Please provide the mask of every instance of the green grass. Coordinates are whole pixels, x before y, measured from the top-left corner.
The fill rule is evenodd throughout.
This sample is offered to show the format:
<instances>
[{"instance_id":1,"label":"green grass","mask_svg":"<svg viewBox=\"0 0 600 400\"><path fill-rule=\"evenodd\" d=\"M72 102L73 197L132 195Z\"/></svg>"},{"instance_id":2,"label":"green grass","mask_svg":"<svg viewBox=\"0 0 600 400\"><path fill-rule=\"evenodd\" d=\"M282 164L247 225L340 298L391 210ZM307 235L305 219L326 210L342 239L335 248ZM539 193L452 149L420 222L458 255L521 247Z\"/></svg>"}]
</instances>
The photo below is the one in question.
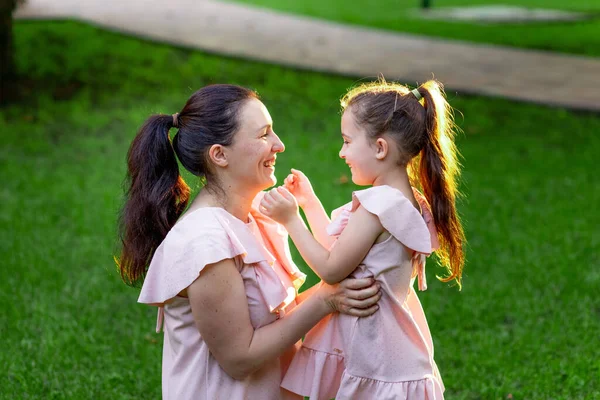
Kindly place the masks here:
<instances>
[{"instance_id":1,"label":"green grass","mask_svg":"<svg viewBox=\"0 0 600 400\"><path fill-rule=\"evenodd\" d=\"M536 8L558 9L587 12L595 15L595 19L577 22L486 25L469 23L419 19L410 14L422 4L420 0L401 1L395 0L357 0L350 3L342 0L327 1L319 0L287 1L275 0L236 0L239 2L273 9L346 23L416 34L475 42L555 51L593 56L600 56L600 2L596 0L579 0L567 2L559 0L504 0L500 1L482 0L431 0L432 8L494 4L498 4Z\"/></svg>"},{"instance_id":2,"label":"green grass","mask_svg":"<svg viewBox=\"0 0 600 400\"><path fill-rule=\"evenodd\" d=\"M119 281L112 258L116 243L115 221L122 199L121 183L125 173L125 152L138 127L151 112L176 113L193 90L212 82L232 82L259 90L275 122L275 128L288 148L278 159L278 177L283 178L291 166L305 170L329 210L349 200L352 186L340 183L340 177L349 174L344 163L336 157L340 146L338 100L354 80L216 56L133 39L77 23L42 22L16 24L17 60L29 88L21 103L0 110L0 124L3 144L0 149L2 268L0 272L0 334L2 338L0 399L133 399L160 398L161 336L154 333L156 309L136 303L138 292ZM460 206L469 242L463 292L435 280L436 266L428 266L429 290L420 295L436 345L436 358L451 399L537 399L600 399L600 352L597 341L600 329L599 214L594 208L600 201L596 168L600 144L598 115L578 114L559 109L449 93L450 102L465 115L457 119L465 133L457 140L464 157L463 189L467 196Z\"/></svg>"}]
</instances>

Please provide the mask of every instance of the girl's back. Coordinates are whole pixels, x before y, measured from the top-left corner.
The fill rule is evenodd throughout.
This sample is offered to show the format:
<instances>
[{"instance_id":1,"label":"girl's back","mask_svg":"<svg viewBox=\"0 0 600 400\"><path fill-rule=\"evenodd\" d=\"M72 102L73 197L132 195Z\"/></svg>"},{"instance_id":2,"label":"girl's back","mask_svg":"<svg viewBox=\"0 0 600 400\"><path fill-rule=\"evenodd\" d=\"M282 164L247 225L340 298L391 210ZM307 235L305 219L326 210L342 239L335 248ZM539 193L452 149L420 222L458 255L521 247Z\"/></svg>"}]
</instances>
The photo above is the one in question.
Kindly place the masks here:
<instances>
[{"instance_id":1,"label":"girl's back","mask_svg":"<svg viewBox=\"0 0 600 400\"><path fill-rule=\"evenodd\" d=\"M333 212L334 219L327 231L332 235L339 236L356 208L360 205L379 218L390 237L374 245L360 265L351 275L356 278L373 276L381 283L383 295L379 303L380 308L378 312L367 318L350 318L340 315L335 315L317 325L306 337L300 355L296 357L282 384L285 388L317 399L354 399L443 398L443 385L433 358L433 347L431 337L423 311L412 285L417 276L421 290L426 289L424 270L425 258L437 245L437 238L428 205L422 196L415 190L415 195L421 207L422 215L400 191L389 186L377 186L353 193L353 201ZM314 377L307 377L308 371L313 371Z\"/></svg>"}]
</instances>

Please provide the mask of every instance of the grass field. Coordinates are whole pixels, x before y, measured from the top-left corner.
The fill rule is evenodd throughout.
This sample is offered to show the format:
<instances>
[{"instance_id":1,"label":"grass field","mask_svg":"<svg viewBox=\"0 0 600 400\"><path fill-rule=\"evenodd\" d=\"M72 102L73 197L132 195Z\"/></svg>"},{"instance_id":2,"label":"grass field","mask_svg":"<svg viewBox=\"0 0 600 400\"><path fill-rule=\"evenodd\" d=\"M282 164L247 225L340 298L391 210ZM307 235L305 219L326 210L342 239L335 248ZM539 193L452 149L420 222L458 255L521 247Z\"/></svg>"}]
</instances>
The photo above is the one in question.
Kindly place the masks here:
<instances>
[{"instance_id":1,"label":"grass field","mask_svg":"<svg viewBox=\"0 0 600 400\"><path fill-rule=\"evenodd\" d=\"M484 5L503 5L588 12L594 17L590 20L576 22L515 24L501 25L493 24L485 25L469 23L419 19L412 16L412 12L420 7L421 0L400 1L396 0L356 0L350 3L342 0L327 1L319 0L304 0L300 1L284 0L236 0L239 2L282 11L352 24L416 34L475 42L565 52L593 56L600 56L600 0L579 0L566 2L558 0L504 0L500 1L482 0L431 0L432 8Z\"/></svg>"},{"instance_id":2,"label":"grass field","mask_svg":"<svg viewBox=\"0 0 600 400\"><path fill-rule=\"evenodd\" d=\"M0 124L3 143L0 152L2 254L5 266L0 270L0 299L5 308L0 315L0 334L2 338L0 399L147 399L160 397L161 336L154 333L156 309L136 304L138 290L126 287L119 279L112 259L116 246L116 216L122 201L121 185L125 172L125 153L134 134L145 118L153 112L175 113L194 90L215 81L235 83L257 89L273 116L276 130L288 148L278 159L277 174L281 180L292 166L304 169L329 210L349 200L353 187L339 179L349 173L339 157L339 98L356 80L227 58L141 41L73 22L20 22L16 24L17 60L28 89L20 103L0 110ZM600 119L598 115L574 113L554 108L448 93L451 104L461 112L456 119L464 131L457 141L464 157L463 191L467 195L460 205L469 241L463 291L435 281L436 265L428 266L429 291L420 294L436 346L436 358L451 399L545 399L600 399L600 352L597 339L600 328L600 238L598 233L600 193L595 169L600 151Z\"/></svg>"}]
</instances>

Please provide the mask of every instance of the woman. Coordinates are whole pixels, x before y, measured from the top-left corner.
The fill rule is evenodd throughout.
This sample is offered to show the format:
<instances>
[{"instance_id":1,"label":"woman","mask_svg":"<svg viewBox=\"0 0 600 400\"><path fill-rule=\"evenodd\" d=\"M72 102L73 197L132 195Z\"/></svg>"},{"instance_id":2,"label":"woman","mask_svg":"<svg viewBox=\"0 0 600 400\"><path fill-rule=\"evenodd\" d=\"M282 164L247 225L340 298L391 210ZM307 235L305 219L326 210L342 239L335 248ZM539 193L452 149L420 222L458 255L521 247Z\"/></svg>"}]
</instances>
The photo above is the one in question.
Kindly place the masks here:
<instances>
[{"instance_id":1,"label":"woman","mask_svg":"<svg viewBox=\"0 0 600 400\"><path fill-rule=\"evenodd\" d=\"M210 85L194 93L180 112L172 116L154 115L147 120L134 140L128 154L129 188L121 222L123 249L119 266L123 278L128 284L143 281L139 302L159 306L158 329L163 328L163 399L263 399L302 398L280 388L280 382L296 349L296 342L320 320L336 310L357 316L368 316L375 312L380 295L379 288L372 279L348 280L336 286L319 285L297 297L297 290L306 279L290 259L286 233L281 226L258 212L257 207L262 197L261 191L275 184L274 167L277 154L284 151L284 146L273 130L271 117L254 92L234 85ZM205 179L205 186L184 213L189 197L189 189L179 174L177 158L190 173ZM170 143L168 132L173 127L179 130Z\"/></svg>"}]
</instances>

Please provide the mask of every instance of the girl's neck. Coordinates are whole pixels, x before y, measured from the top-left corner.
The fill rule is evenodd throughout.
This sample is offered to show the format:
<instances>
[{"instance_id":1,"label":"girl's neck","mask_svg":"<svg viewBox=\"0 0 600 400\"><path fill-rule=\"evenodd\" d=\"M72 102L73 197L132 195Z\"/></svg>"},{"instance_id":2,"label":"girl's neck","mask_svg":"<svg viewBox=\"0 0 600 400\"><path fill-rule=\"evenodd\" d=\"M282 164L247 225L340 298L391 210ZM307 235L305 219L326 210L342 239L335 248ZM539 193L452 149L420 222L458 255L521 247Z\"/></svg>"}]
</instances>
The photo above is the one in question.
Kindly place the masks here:
<instances>
[{"instance_id":1,"label":"girl's neck","mask_svg":"<svg viewBox=\"0 0 600 400\"><path fill-rule=\"evenodd\" d=\"M373 182L373 186L379 186L386 185L397 189L403 193L405 197L412 200L414 197L410 183L410 180L406 168L398 168L394 168L388 169L383 173L378 176Z\"/></svg>"}]
</instances>

